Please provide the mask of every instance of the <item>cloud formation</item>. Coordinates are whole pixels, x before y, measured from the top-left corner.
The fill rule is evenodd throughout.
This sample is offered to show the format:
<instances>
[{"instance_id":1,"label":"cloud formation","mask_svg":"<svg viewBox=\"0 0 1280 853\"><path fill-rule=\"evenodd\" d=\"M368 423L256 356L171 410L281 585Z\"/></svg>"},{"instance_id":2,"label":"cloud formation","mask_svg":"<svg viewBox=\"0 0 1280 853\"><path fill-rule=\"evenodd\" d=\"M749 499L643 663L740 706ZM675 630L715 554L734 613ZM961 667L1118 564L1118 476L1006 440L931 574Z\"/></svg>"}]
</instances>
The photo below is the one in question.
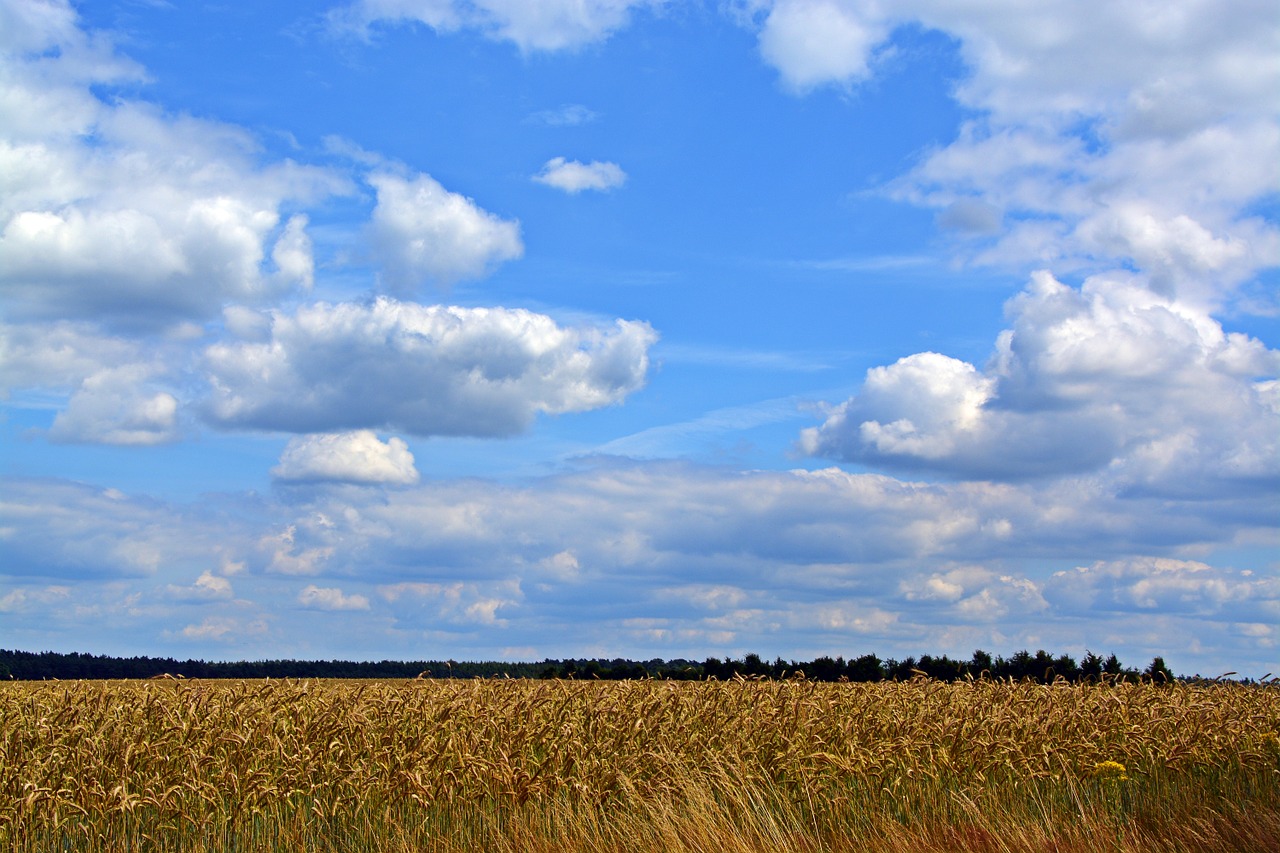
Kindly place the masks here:
<instances>
[{"instance_id":1,"label":"cloud formation","mask_svg":"<svg viewBox=\"0 0 1280 853\"><path fill-rule=\"evenodd\" d=\"M745 472L673 463L629 464L599 460L588 468L513 485L477 479L426 482L388 491L319 485L298 502L258 504L233 525L208 506L187 510L63 483L6 481L3 493L17 499L0 506L0 528L23 531L0 539L0 557L10 569L0 601L16 625L26 625L35 604L70 625L75 608L98 606L131 630L165 631L232 642L301 629L273 603L285 598L304 610L338 610L403 640L404 656L425 637L488 651L515 645L542 654L580 653L584 645L605 654L717 654L785 644L797 650L872 649L884 655L979 647L1075 647L1084 636L1129 660L1160 653L1205 669L1224 661L1211 648L1223 642L1244 656L1264 657L1279 642L1280 590L1272 572L1209 566L1178 554L1227 542L1275 540L1272 514L1252 501L1201 494L1184 500L1121 495L1098 477L1015 486L996 483L925 483L840 471ZM62 542L39 550L41 572L24 580L22 543ZM1088 550L1092 563L1065 562L1061 553ZM58 592L74 578L75 593Z\"/></svg>"},{"instance_id":2,"label":"cloud formation","mask_svg":"<svg viewBox=\"0 0 1280 853\"><path fill-rule=\"evenodd\" d=\"M426 643L455 655L539 654L914 653L1098 645L1135 661L1166 653L1180 670L1233 658L1261 666L1280 648L1280 596L1273 562L1280 477L1280 357L1246 313L1277 308L1260 274L1280 261L1273 202L1280 177L1275 10L1253 0L1142 7L1093 1L967 5L929 0L763 0L723 5L758 30L760 54L795 96L829 84L848 89L919 58L894 51L903 31L944 33L965 69L952 90L963 115L879 192L931 212L957 262L1009 268L1026 288L1006 303L1007 325L985 363L910 349L882 359L800 439L802 450L853 469L763 471L663 462L707 436L740 435L791 419L819 360L764 402L707 402L710 412L658 408L726 377L779 381L786 344L764 341L778 326L766 302L740 306L747 342L687 343L668 353L666 382L628 412L594 415L585 431L547 429L517 443L521 480L421 478L405 436L518 436L544 415L589 411L626 401L645 384L656 333L643 322L565 324L568 311L632 297L614 290L534 287L591 267L548 265L466 290L458 300L557 304L546 311L415 304L420 287L474 281L519 258L548 225L523 168L551 152L506 148L493 212L431 177L495 162L439 147L405 147L405 164L327 133L323 168L274 157L245 129L138 100L147 73L79 24L69 2L0 3L0 384L37 455L59 441L147 447L191 437L205 427L259 435L204 436L217 463L268 448L244 480L258 484L287 433L270 489L175 502L50 478L6 478L0 490L0 606L8 633L46 645L83 643L86 625L130 654L172 646L253 655L266 641L292 655L418 655ZM376 40L381 27L409 22L550 53L600 43L658 3L363 0L329 17ZM552 159L535 179L567 193L615 189L627 178L615 163ZM529 116L518 137L589 134L609 145L617 126L573 105ZM913 264L928 275L928 235L917 246L826 265L865 277ZM541 57L505 120L562 99L531 80L566 57ZM652 316L686 316L710 330L734 322L653 290ZM704 38L705 15L662 22L662 38ZM85 474L83 454L58 446L40 469ZM424 468L458 450L480 443L432 441L415 446ZM641 464L602 456L566 462L584 448L658 458ZM566 60L607 71L608 47ZM343 625L340 638L315 633L315 623ZM599 91L593 96L616 117L626 111ZM845 351L838 339L812 351Z\"/></svg>"},{"instance_id":3,"label":"cloud formation","mask_svg":"<svg viewBox=\"0 0 1280 853\"><path fill-rule=\"evenodd\" d=\"M611 328L559 326L547 316L516 309L425 306L382 298L370 305L316 303L292 313L271 313L269 337L265 340L213 344L204 355L212 390L206 414L218 426L302 432L379 429L422 435L504 436L524 431L538 413L556 414L585 411L619 402L643 384L648 366L647 350L657 338L647 324L620 320Z\"/></svg>"},{"instance_id":4,"label":"cloud formation","mask_svg":"<svg viewBox=\"0 0 1280 853\"><path fill-rule=\"evenodd\" d=\"M141 80L142 69L115 54L108 41L81 32L68 5L11 4L0 40L0 70L7 82L0 108L0 286L10 319L88 319L122 328L144 329L215 317L227 300L263 304L284 293L311 287L313 263L303 217L284 217L284 206L349 191L348 182L328 170L289 163L259 164L254 140L237 127L164 111L147 103L123 97L98 99L90 88Z\"/></svg>"},{"instance_id":5,"label":"cloud formation","mask_svg":"<svg viewBox=\"0 0 1280 853\"><path fill-rule=\"evenodd\" d=\"M408 485L418 481L418 472L414 464L414 458L403 439L392 437L384 443L370 430L359 430L345 433L309 435L291 438L281 456L280 463L270 472L277 481L293 483L328 482L343 482L366 484Z\"/></svg>"},{"instance_id":6,"label":"cloud formation","mask_svg":"<svg viewBox=\"0 0 1280 853\"><path fill-rule=\"evenodd\" d=\"M378 193L370 227L373 244L387 281L393 290L406 291L423 282L447 284L466 279L482 277L502 262L519 258L523 252L519 223L502 219L478 207L471 199L446 190L429 175L420 174L410 178L378 171L366 178Z\"/></svg>"},{"instance_id":7,"label":"cloud formation","mask_svg":"<svg viewBox=\"0 0 1280 853\"><path fill-rule=\"evenodd\" d=\"M1280 65L1273 60L1280 22L1262 2L1236 0L1225 6L1191 3L1159 9L1102 2L990 3L978 9L937 0L910 0L888 6L856 0L777 0L760 4L755 19L762 56L796 89L864 80L894 28L914 23L955 37L967 72L954 93L961 105L973 111L955 141L927 153L917 167L890 184L891 196L940 210L942 221L974 239L972 261L1017 267L1050 264L1061 273L1074 269L1097 271L1114 262L1137 265L1148 274L1153 288L1201 306L1219 305L1259 270L1280 263L1280 230L1250 209L1280 186L1280 116L1273 93L1280 87Z\"/></svg>"},{"instance_id":8,"label":"cloud formation","mask_svg":"<svg viewBox=\"0 0 1280 853\"><path fill-rule=\"evenodd\" d=\"M193 602L201 602L225 600L231 599L234 594L232 586L228 579L214 574L208 569L200 574L192 585L168 585L169 596L178 601Z\"/></svg>"},{"instance_id":9,"label":"cloud formation","mask_svg":"<svg viewBox=\"0 0 1280 853\"><path fill-rule=\"evenodd\" d=\"M806 453L838 459L978 479L1011 479L1104 471L1126 488L1163 494L1243 489L1280 482L1280 414L1275 377L1280 373L1280 353L1245 335L1225 332L1215 319L1189 306L1158 295L1132 276L1097 276L1075 290L1042 271L1006 308L1013 327L1001 334L992 360L985 370L937 353L920 353L868 371L860 393L832 410L822 426L804 431L800 444Z\"/></svg>"},{"instance_id":10,"label":"cloud formation","mask_svg":"<svg viewBox=\"0 0 1280 853\"><path fill-rule=\"evenodd\" d=\"M498 615L499 609L517 607L523 598L518 580L477 583L463 582L440 583L404 582L379 586L378 593L404 621L430 629L441 624L469 628L479 626L504 626L508 623Z\"/></svg>"},{"instance_id":11,"label":"cloud formation","mask_svg":"<svg viewBox=\"0 0 1280 853\"><path fill-rule=\"evenodd\" d=\"M101 488L65 481L27 478L5 478L0 513L0 561L6 578L121 580L152 577L172 572L188 577L231 559L228 548L239 548L248 529L235 517L193 515L158 501L133 497L111 488Z\"/></svg>"},{"instance_id":12,"label":"cloud formation","mask_svg":"<svg viewBox=\"0 0 1280 853\"><path fill-rule=\"evenodd\" d=\"M1135 614L1148 613L1177 614L1200 619L1228 620L1273 649L1280 645L1280 578L1251 571L1217 567L1198 561L1171 558L1141 557L1093 563L1054 573L1044 585L1046 596L1063 612Z\"/></svg>"},{"instance_id":13,"label":"cloud formation","mask_svg":"<svg viewBox=\"0 0 1280 853\"><path fill-rule=\"evenodd\" d=\"M548 161L540 172L533 177L534 181L563 191L570 194L576 194L585 190L606 191L621 187L626 181L627 175L617 164L610 162L593 161L589 163L567 160L563 157L557 157Z\"/></svg>"},{"instance_id":14,"label":"cloud formation","mask_svg":"<svg viewBox=\"0 0 1280 853\"><path fill-rule=\"evenodd\" d=\"M172 113L128 95L98 96L93 88L142 82L146 72L116 52L109 38L83 32L69 4L6 4L0 63L10 84L0 98L0 354L0 391L49 395L65 401L45 434L52 442L144 446L178 442L192 425L186 407L202 405L191 370L202 347L216 384L209 404L218 425L261 427L272 392L299 389L282 363L263 386L252 373L251 343L272 330L297 333L275 344L279 358L291 348L339 359L349 343L370 367L381 358L377 341L354 329L326 331L320 318L360 312L318 305L291 316L261 310L306 297L315 284L316 266L309 216L295 208L353 192L357 176L343 170L265 159L254 136L233 125ZM396 375L382 368L381 401L367 418L337 417L323 406L370 402L354 372L340 369L325 383L334 387L277 418L291 432L384 427L401 419L422 434L507 435L525 428L536 412L575 412L619 401L643 382L652 333L640 324L621 324L616 331L558 329L549 319L496 310L454 313L456 329L408 354L423 324L402 332L386 364L418 362L409 374L436 383L422 390L437 402L395 389ZM523 253L519 222L498 217L431 178L380 156L358 151L352 166L376 194L365 232L383 287L403 295L425 283L446 284L482 277ZM315 461L303 465L297 448L279 470L287 480L319 476ZM406 303L383 303L367 312L389 330L388 313L430 315ZM402 482L412 467L395 462L379 476ZM311 317L319 327L296 329L300 317Z\"/></svg>"},{"instance_id":15,"label":"cloud formation","mask_svg":"<svg viewBox=\"0 0 1280 853\"><path fill-rule=\"evenodd\" d=\"M330 611L358 611L367 610L371 607L369 601L364 595L348 595L338 588L319 587L313 584L308 584L297 596L297 602L307 609Z\"/></svg>"},{"instance_id":16,"label":"cloud formation","mask_svg":"<svg viewBox=\"0 0 1280 853\"><path fill-rule=\"evenodd\" d=\"M759 44L763 58L778 69L789 86L799 91L835 81L853 82L870 76L873 50L889 35L888 23L878 16L858 14L849 4L836 0L784 0L770 6L760 31Z\"/></svg>"}]
</instances>

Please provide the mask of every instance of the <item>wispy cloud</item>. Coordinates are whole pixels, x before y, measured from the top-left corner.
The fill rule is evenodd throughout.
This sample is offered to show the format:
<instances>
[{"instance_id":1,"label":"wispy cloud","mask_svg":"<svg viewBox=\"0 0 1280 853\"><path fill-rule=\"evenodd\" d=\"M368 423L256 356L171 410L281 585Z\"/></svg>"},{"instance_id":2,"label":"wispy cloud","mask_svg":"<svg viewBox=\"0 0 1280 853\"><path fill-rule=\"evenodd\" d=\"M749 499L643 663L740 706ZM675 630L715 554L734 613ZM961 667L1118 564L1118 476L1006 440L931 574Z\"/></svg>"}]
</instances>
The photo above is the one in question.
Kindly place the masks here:
<instances>
[{"instance_id":1,"label":"wispy cloud","mask_svg":"<svg viewBox=\"0 0 1280 853\"><path fill-rule=\"evenodd\" d=\"M550 127L575 127L591 123L601 118L598 113L581 104L567 104L558 108L538 111L530 114L526 119L529 123L542 125Z\"/></svg>"},{"instance_id":2,"label":"wispy cloud","mask_svg":"<svg viewBox=\"0 0 1280 853\"><path fill-rule=\"evenodd\" d=\"M846 354L832 353L814 353L799 351L782 351L756 350L674 343L662 343L654 350L654 357L665 363L713 365L738 368L772 370L788 372L817 372L830 369L846 358Z\"/></svg>"},{"instance_id":3,"label":"wispy cloud","mask_svg":"<svg viewBox=\"0 0 1280 853\"><path fill-rule=\"evenodd\" d=\"M912 270L939 266L937 258L923 255L882 255L876 256L837 258L822 260L804 260L794 262L797 266L815 270L845 272L885 272L903 270Z\"/></svg>"},{"instance_id":4,"label":"wispy cloud","mask_svg":"<svg viewBox=\"0 0 1280 853\"><path fill-rule=\"evenodd\" d=\"M809 418L798 398L788 397L762 401L750 405L721 408L687 421L650 428L611 441L597 447L594 452L601 455L614 455L635 458L676 458L688 453L693 445L706 440L744 431L762 426Z\"/></svg>"}]
</instances>

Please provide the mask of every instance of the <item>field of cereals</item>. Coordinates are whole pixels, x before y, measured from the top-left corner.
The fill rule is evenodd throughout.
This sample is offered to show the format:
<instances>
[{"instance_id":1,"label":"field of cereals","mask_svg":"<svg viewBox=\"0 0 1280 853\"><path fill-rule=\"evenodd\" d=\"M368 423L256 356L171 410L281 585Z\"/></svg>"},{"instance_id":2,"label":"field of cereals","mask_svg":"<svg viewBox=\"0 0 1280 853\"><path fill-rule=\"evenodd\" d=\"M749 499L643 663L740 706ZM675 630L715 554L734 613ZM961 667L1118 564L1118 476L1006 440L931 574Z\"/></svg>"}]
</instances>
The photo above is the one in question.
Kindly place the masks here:
<instances>
[{"instance_id":1,"label":"field of cereals","mask_svg":"<svg viewBox=\"0 0 1280 853\"><path fill-rule=\"evenodd\" d=\"M389 851L928 851L1280 851L1280 685L1199 684L1037 685L1001 682L829 684L807 682L454 681L197 681L8 683L0 685L0 849L17 851L228 850Z\"/></svg>"}]
</instances>

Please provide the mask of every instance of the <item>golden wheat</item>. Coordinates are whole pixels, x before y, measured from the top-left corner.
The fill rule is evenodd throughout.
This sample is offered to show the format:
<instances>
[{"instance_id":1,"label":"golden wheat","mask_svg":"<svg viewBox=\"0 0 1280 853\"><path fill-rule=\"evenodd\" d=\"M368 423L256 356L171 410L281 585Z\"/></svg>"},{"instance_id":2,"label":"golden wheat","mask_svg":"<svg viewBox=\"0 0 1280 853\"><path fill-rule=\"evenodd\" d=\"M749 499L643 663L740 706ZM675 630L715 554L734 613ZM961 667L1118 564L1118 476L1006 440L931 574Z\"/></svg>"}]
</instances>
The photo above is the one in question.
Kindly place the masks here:
<instances>
[{"instance_id":1,"label":"golden wheat","mask_svg":"<svg viewBox=\"0 0 1280 853\"><path fill-rule=\"evenodd\" d=\"M374 826L388 850L394 835L410 850L448 835L463 849L483 830L491 844L523 819L541 825L535 836L551 841L568 821L583 838L610 813L675 825L672 811L745 812L754 849L786 849L780 814L817 829L815 838L861 829L869 838L889 824L977 827L1019 790L1067 827L1071 814L1102 810L1120 819L1148 794L1181 779L1184 792L1217 785L1220 797L1236 797L1239 785L1280 788L1280 689L1230 684L1045 686L996 682L825 684L804 681L764 682L290 681L230 682L164 680L132 683L71 682L0 685L0 843L18 849L72 838L109 850L111 839L176 839L172 849L212 849L230 836L317 838ZM724 837L707 848L726 849Z\"/></svg>"}]
</instances>

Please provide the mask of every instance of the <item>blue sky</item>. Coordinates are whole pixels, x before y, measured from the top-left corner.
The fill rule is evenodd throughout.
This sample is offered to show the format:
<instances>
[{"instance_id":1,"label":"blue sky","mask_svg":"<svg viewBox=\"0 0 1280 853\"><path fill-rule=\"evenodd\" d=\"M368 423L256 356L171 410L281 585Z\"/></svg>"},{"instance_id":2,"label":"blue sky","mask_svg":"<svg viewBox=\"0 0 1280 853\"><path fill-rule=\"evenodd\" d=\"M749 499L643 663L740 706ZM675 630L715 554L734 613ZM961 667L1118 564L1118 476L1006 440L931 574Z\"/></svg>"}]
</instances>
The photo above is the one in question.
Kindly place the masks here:
<instances>
[{"instance_id":1,"label":"blue sky","mask_svg":"<svg viewBox=\"0 0 1280 853\"><path fill-rule=\"evenodd\" d=\"M1003 3L711 0L364 0L352 4L0 1L0 646L211 658L479 658L883 655L1094 649L1142 664L1158 653L1178 672L1280 671L1280 331L1276 268L1280 265L1280 25L1268 3Z\"/></svg>"}]
</instances>

